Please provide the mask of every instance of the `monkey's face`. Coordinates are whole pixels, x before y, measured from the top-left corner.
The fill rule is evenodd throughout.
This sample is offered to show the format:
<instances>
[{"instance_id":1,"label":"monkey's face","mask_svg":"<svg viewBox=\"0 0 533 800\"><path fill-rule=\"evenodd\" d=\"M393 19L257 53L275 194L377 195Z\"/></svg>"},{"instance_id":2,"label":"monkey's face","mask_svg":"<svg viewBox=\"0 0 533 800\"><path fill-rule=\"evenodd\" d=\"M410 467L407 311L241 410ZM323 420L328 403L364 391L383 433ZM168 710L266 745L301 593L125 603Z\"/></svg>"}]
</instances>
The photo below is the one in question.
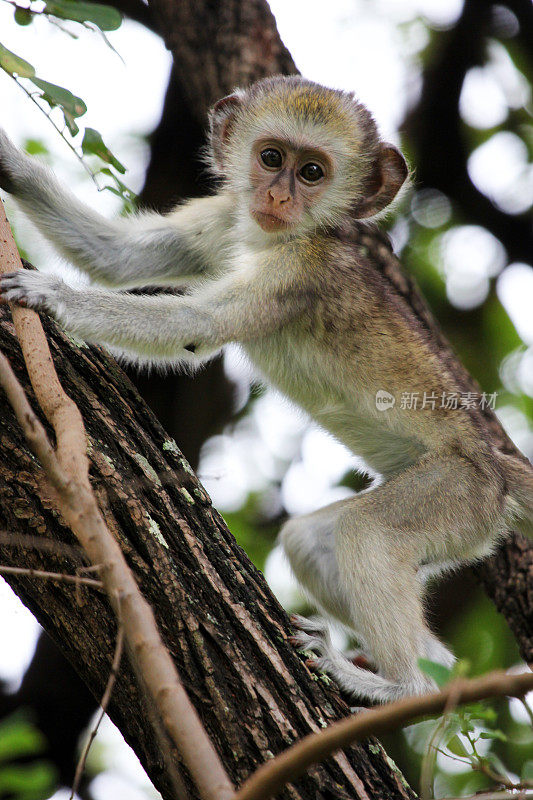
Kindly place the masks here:
<instances>
[{"instance_id":1,"label":"monkey's face","mask_svg":"<svg viewBox=\"0 0 533 800\"><path fill-rule=\"evenodd\" d=\"M349 93L326 88L296 76L275 76L258 82L245 90L239 90L215 103L210 116L210 163L215 172L224 179L226 187L234 193L240 219L270 234L301 233L340 224L345 216L363 219L381 212L394 198L408 175L404 159L396 148L381 141L374 121L369 111Z\"/></svg>"},{"instance_id":2,"label":"monkey's face","mask_svg":"<svg viewBox=\"0 0 533 800\"><path fill-rule=\"evenodd\" d=\"M307 147L297 147L286 140L271 138L261 138L253 144L251 156L250 181L252 190L249 209L252 217L265 232L291 231L310 218L311 211L318 202L333 178L334 166L327 153L319 149Z\"/></svg>"}]
</instances>

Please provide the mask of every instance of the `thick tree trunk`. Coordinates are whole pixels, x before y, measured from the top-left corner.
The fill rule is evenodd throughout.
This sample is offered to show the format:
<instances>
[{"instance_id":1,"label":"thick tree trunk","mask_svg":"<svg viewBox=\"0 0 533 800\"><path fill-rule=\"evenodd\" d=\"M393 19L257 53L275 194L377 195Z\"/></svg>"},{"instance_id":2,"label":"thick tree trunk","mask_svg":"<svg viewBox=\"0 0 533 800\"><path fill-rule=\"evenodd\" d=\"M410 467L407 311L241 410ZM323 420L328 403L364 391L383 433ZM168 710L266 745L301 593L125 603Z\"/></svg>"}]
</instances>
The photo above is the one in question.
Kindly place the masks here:
<instances>
[{"instance_id":1,"label":"thick tree trunk","mask_svg":"<svg viewBox=\"0 0 533 800\"><path fill-rule=\"evenodd\" d=\"M74 346L52 321L44 320L61 383L81 408L87 428L92 479L101 507L158 619L165 642L175 658L186 687L235 782L239 783L259 764L312 730L317 730L350 712L331 682L312 675L287 641L288 617L271 594L263 578L239 548L171 438L170 440L113 359L98 348ZM40 467L29 453L11 410L1 396L3 466L0 472L1 563L72 572L85 563L70 533L53 509ZM9 581L98 697L109 673L116 631L111 610L101 593L82 590L80 599L69 585L9 577ZM283 793L285 798L407 798L413 795L374 741L336 755ZM155 785L168 798L172 794L151 734L151 723L125 657L108 713L136 751ZM7 309L1 310L0 343L33 400ZM45 537L46 548L35 546L35 537Z\"/></svg>"}]
</instances>

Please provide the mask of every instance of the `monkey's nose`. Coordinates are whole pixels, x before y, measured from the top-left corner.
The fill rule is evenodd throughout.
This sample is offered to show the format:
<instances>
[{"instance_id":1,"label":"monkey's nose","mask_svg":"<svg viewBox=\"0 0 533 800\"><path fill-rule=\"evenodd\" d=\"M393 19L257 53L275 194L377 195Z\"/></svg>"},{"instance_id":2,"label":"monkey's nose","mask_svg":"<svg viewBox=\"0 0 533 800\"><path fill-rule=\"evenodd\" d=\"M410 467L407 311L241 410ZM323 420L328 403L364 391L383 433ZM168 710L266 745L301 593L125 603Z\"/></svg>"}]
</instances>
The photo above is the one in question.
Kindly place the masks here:
<instances>
[{"instance_id":1,"label":"monkey's nose","mask_svg":"<svg viewBox=\"0 0 533 800\"><path fill-rule=\"evenodd\" d=\"M268 191L269 198L275 206L281 205L291 200L291 196L289 191L280 187L271 187Z\"/></svg>"}]
</instances>

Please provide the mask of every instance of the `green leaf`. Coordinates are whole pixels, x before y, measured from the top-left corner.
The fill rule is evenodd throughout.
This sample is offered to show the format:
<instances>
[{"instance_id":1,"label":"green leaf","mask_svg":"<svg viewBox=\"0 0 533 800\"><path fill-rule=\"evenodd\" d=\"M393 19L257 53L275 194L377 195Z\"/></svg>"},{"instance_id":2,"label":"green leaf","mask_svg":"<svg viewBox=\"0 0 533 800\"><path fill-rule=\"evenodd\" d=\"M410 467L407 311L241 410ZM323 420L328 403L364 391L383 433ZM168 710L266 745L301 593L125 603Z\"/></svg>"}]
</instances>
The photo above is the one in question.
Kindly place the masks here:
<instances>
[{"instance_id":1,"label":"green leaf","mask_svg":"<svg viewBox=\"0 0 533 800\"><path fill-rule=\"evenodd\" d=\"M30 138L24 140L23 145L24 151L30 155L48 155L49 151L45 144L41 140Z\"/></svg>"},{"instance_id":2,"label":"green leaf","mask_svg":"<svg viewBox=\"0 0 533 800\"><path fill-rule=\"evenodd\" d=\"M52 15L62 19L67 19L82 23L89 22L96 24L103 31L112 31L118 29L122 22L122 16L117 10L108 6L100 4L75 0L47 0L44 9L44 13Z\"/></svg>"},{"instance_id":3,"label":"green leaf","mask_svg":"<svg viewBox=\"0 0 533 800\"><path fill-rule=\"evenodd\" d=\"M10 51L0 43L0 67L5 71L12 75L15 74L20 77L31 78L35 75L35 70L33 66L26 61Z\"/></svg>"},{"instance_id":4,"label":"green leaf","mask_svg":"<svg viewBox=\"0 0 533 800\"><path fill-rule=\"evenodd\" d=\"M439 687L443 686L450 680L451 672L447 667L432 661L421 658L418 660L418 664L421 670L435 681Z\"/></svg>"},{"instance_id":5,"label":"green leaf","mask_svg":"<svg viewBox=\"0 0 533 800\"><path fill-rule=\"evenodd\" d=\"M0 762L28 755L33 755L44 750L45 742L43 735L33 726L24 720L14 717L3 722L0 726Z\"/></svg>"},{"instance_id":6,"label":"green leaf","mask_svg":"<svg viewBox=\"0 0 533 800\"><path fill-rule=\"evenodd\" d=\"M458 659L453 666L451 670L451 674L454 678L457 677L464 677L468 675L471 668L471 664L469 660L465 659Z\"/></svg>"},{"instance_id":7,"label":"green leaf","mask_svg":"<svg viewBox=\"0 0 533 800\"><path fill-rule=\"evenodd\" d=\"M440 720L431 719L410 725L404 728L404 734L409 746L418 754L423 754L427 749L429 741L434 734L436 729L440 723Z\"/></svg>"},{"instance_id":8,"label":"green leaf","mask_svg":"<svg viewBox=\"0 0 533 800\"><path fill-rule=\"evenodd\" d=\"M23 766L17 765L4 766L0 768L0 796L15 798L19 800L42 800L51 796L54 790L57 778L55 769L49 762L37 761Z\"/></svg>"},{"instance_id":9,"label":"green leaf","mask_svg":"<svg viewBox=\"0 0 533 800\"><path fill-rule=\"evenodd\" d=\"M83 153L87 155L90 154L96 155L105 162L111 164L119 173L124 174L126 169L115 157L105 144L100 133L96 130L89 127L85 129L84 137L81 145Z\"/></svg>"},{"instance_id":10,"label":"green leaf","mask_svg":"<svg viewBox=\"0 0 533 800\"><path fill-rule=\"evenodd\" d=\"M465 717L461 722L460 731L464 736L468 733L475 733L475 725L470 719Z\"/></svg>"},{"instance_id":11,"label":"green leaf","mask_svg":"<svg viewBox=\"0 0 533 800\"><path fill-rule=\"evenodd\" d=\"M76 123L73 117L67 111L63 111L64 120L67 127L72 137L76 136L79 131L79 127Z\"/></svg>"},{"instance_id":12,"label":"green leaf","mask_svg":"<svg viewBox=\"0 0 533 800\"><path fill-rule=\"evenodd\" d=\"M489 731L480 732L479 737L481 739L488 739L499 740L504 742L508 742L508 738L503 731L499 730L491 730Z\"/></svg>"},{"instance_id":13,"label":"green leaf","mask_svg":"<svg viewBox=\"0 0 533 800\"><path fill-rule=\"evenodd\" d=\"M453 754L459 756L468 758L471 756L461 741L458 736L453 736L446 744L447 749Z\"/></svg>"},{"instance_id":14,"label":"green leaf","mask_svg":"<svg viewBox=\"0 0 533 800\"><path fill-rule=\"evenodd\" d=\"M521 776L521 781L524 782L529 781L527 782L533 781L533 760L528 760L522 765Z\"/></svg>"},{"instance_id":15,"label":"green leaf","mask_svg":"<svg viewBox=\"0 0 533 800\"><path fill-rule=\"evenodd\" d=\"M33 21L34 14L28 10L23 8L17 7L14 12L14 19L17 24L21 26L26 26L30 25Z\"/></svg>"},{"instance_id":16,"label":"green leaf","mask_svg":"<svg viewBox=\"0 0 533 800\"><path fill-rule=\"evenodd\" d=\"M485 722L489 724L494 724L497 719L497 712L492 708L488 706L484 706L480 703L476 703L468 706L469 713L471 718Z\"/></svg>"},{"instance_id":17,"label":"green leaf","mask_svg":"<svg viewBox=\"0 0 533 800\"><path fill-rule=\"evenodd\" d=\"M79 117L86 113L87 107L82 99L74 95L66 88L48 82L36 77L32 77L31 80L43 93L42 98L51 106L59 106L72 117Z\"/></svg>"}]
</instances>

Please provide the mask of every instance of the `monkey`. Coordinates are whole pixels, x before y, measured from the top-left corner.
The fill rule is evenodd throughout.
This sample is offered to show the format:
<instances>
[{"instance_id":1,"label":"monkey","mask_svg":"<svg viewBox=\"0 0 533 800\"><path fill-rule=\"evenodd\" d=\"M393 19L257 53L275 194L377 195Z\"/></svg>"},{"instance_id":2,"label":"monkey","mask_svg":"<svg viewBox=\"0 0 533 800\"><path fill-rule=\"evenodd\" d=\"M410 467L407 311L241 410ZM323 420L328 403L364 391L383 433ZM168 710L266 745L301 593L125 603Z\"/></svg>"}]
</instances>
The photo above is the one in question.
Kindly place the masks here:
<instances>
[{"instance_id":1,"label":"monkey","mask_svg":"<svg viewBox=\"0 0 533 800\"><path fill-rule=\"evenodd\" d=\"M533 470L525 456L503 452L478 408L432 403L415 409L400 403L404 393L436 397L465 390L465 373L451 352L438 347L435 332L407 301L407 293L387 275L386 261L394 257L388 239L375 227L408 180L409 171L401 151L381 138L371 113L352 93L331 89L297 76L267 78L218 100L209 115L208 160L220 186L211 196L184 203L165 215L145 213L110 221L85 207L36 160L21 153L2 131L0 135L0 182L55 247L92 281L82 292L67 285L58 275L22 270L1 277L2 299L47 312L68 331L87 341L109 347L125 359L141 365L169 365L192 371L231 341L238 344L264 381L275 387L363 460L376 479L369 489L307 515L287 520L279 537L296 578L327 624L298 619L294 644L315 653L315 667L330 674L351 699L379 703L435 690L434 681L419 667L421 657L451 667L455 657L428 627L423 608L424 576L488 556L514 524L530 532L533 522ZM365 655L351 660L331 643L327 626L332 619L354 634ZM182 294L143 295L126 290L149 285L181 287ZM376 399L383 390L391 400L387 409L379 408ZM372 256L368 242L378 237L377 256Z\"/></svg>"}]
</instances>

